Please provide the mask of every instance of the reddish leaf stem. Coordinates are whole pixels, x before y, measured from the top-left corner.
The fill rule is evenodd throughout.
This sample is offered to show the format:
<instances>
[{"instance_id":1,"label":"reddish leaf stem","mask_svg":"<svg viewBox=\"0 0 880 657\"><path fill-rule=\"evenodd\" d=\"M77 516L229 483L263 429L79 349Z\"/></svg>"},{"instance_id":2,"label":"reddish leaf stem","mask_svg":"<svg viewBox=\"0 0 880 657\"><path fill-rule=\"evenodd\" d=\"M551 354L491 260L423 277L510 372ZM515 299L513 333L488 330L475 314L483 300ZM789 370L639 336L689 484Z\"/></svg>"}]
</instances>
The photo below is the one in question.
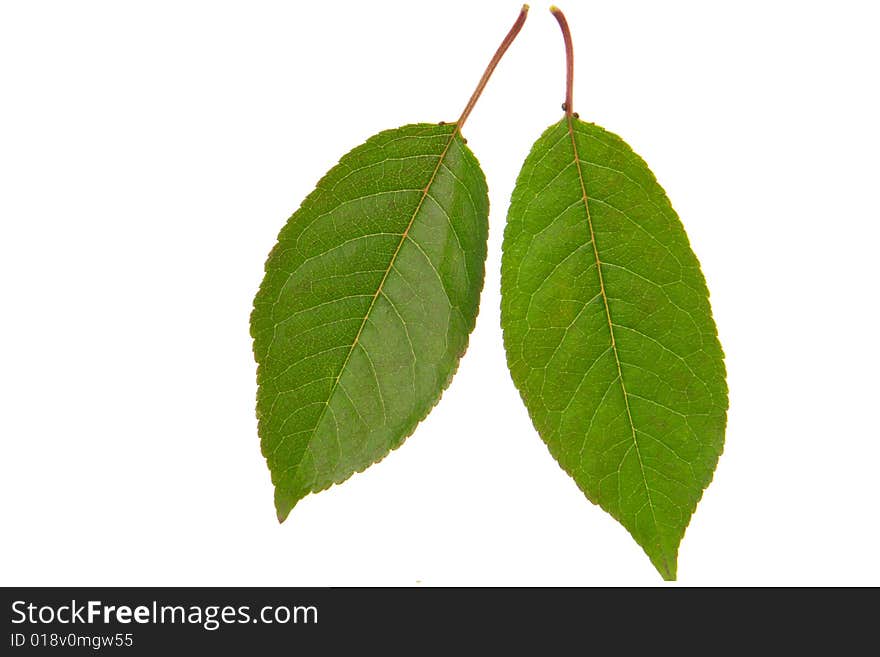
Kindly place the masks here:
<instances>
[{"instance_id":1,"label":"reddish leaf stem","mask_svg":"<svg viewBox=\"0 0 880 657\"><path fill-rule=\"evenodd\" d=\"M523 6L517 19L493 56L456 124L456 132L460 133L462 128L499 62L522 28L527 16L529 8L527 4Z\"/></svg>"},{"instance_id":2,"label":"reddish leaf stem","mask_svg":"<svg viewBox=\"0 0 880 657\"><path fill-rule=\"evenodd\" d=\"M566 62L566 95L563 107L568 117L573 116L573 74L574 70L573 63L573 48L571 34L566 18L560 9L555 6L551 6L550 10L556 19L562 31L565 46Z\"/></svg>"}]
</instances>

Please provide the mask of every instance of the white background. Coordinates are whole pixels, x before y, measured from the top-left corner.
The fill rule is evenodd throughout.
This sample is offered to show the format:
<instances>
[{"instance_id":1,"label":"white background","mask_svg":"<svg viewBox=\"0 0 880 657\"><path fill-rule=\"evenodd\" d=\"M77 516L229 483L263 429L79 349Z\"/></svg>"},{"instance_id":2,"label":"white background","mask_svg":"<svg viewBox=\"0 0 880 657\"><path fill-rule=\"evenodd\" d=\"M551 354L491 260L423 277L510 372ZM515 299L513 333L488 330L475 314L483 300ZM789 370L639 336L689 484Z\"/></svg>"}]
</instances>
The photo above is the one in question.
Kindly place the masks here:
<instances>
[{"instance_id":1,"label":"white background","mask_svg":"<svg viewBox=\"0 0 880 657\"><path fill-rule=\"evenodd\" d=\"M303 500L282 526L275 519L269 474L259 450L254 412L255 372L247 321L265 259L282 224L337 158L376 132L410 122L454 120L519 8L516 2L4 2L0 14L0 583L7 585L476 585L663 584L625 529L584 498L535 434L505 368L499 323L499 262L506 208L518 169L541 130L561 117L565 69L559 29L544 5L534 4L524 30L499 67L464 130L487 175L492 205L486 283L472 345L443 401L400 450L342 485ZM681 584L880 584L878 270L880 158L877 10L868 2L570 2L563 6L573 30L576 56L575 110L625 138L649 163L681 216L707 278L728 366L731 403L725 453L681 545L679 573Z\"/></svg>"}]
</instances>

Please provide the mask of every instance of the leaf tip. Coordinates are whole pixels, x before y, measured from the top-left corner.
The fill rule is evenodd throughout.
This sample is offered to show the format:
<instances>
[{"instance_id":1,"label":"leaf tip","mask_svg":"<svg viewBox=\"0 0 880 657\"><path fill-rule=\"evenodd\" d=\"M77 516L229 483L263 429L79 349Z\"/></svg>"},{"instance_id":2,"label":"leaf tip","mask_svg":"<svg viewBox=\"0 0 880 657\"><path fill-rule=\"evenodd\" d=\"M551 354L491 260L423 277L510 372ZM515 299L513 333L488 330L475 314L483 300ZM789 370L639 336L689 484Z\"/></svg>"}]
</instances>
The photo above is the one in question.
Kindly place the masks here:
<instances>
[{"instance_id":1,"label":"leaf tip","mask_svg":"<svg viewBox=\"0 0 880 657\"><path fill-rule=\"evenodd\" d=\"M662 577L664 581L676 581L677 577L677 555L669 555L662 553L658 555L649 555L651 561L655 568Z\"/></svg>"},{"instance_id":2,"label":"leaf tip","mask_svg":"<svg viewBox=\"0 0 880 657\"><path fill-rule=\"evenodd\" d=\"M676 581L677 577L674 566L671 571L668 566L664 566L664 567L660 572L661 576L663 577L664 581Z\"/></svg>"},{"instance_id":3,"label":"leaf tip","mask_svg":"<svg viewBox=\"0 0 880 657\"><path fill-rule=\"evenodd\" d=\"M279 489L276 488L275 497L275 503L276 513L279 524L283 523L287 518L292 510L300 499L284 493Z\"/></svg>"},{"instance_id":4,"label":"leaf tip","mask_svg":"<svg viewBox=\"0 0 880 657\"><path fill-rule=\"evenodd\" d=\"M549 9L550 13L556 14L561 13L561 10L555 5L551 5Z\"/></svg>"}]
</instances>

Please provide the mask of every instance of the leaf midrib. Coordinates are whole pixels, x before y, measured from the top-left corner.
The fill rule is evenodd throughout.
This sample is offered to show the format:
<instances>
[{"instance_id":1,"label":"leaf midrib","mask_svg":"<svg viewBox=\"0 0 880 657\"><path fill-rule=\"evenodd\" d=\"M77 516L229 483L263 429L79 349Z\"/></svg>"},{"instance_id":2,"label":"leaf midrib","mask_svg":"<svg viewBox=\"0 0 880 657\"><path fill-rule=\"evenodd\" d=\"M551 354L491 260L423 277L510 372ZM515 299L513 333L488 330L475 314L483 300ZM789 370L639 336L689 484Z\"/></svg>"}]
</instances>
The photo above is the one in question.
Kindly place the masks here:
<instances>
[{"instance_id":1,"label":"leaf midrib","mask_svg":"<svg viewBox=\"0 0 880 657\"><path fill-rule=\"evenodd\" d=\"M627 417L631 429L633 444L637 457L654 526L656 532L657 524L657 519L647 479L629 403L629 397L623 377L621 364L614 333L614 324L612 320L608 299L605 289L603 270L590 212L584 177L574 132L573 116L566 116L567 128L570 139L582 194L585 212L599 280L601 298L602 298L611 341L611 349L615 359L620 384L624 399ZM668 572L668 564L663 556L664 565Z\"/></svg>"},{"instance_id":2,"label":"leaf midrib","mask_svg":"<svg viewBox=\"0 0 880 657\"><path fill-rule=\"evenodd\" d=\"M447 154L458 132L457 125L450 134L449 138L426 185L418 202L394 252L391 257L388 265L372 298L359 328L327 396L327 400L312 430L309 442L313 439L326 414L350 359L359 342L360 337L377 301L383 290L386 281L393 268L399 253L426 199ZM306 449L303 453L304 457Z\"/></svg>"}]
</instances>

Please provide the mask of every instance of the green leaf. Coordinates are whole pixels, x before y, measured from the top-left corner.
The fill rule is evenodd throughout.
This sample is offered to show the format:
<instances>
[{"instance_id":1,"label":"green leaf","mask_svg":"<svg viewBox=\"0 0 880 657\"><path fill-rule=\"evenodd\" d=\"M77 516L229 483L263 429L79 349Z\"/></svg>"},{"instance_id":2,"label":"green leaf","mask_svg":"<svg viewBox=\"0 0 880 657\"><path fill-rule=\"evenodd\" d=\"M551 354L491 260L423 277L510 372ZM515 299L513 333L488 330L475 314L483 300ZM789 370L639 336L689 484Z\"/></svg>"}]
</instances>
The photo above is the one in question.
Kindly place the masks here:
<instances>
[{"instance_id":1,"label":"green leaf","mask_svg":"<svg viewBox=\"0 0 880 657\"><path fill-rule=\"evenodd\" d=\"M266 264L266 274L254 303L251 326L258 371L257 411L262 450L272 474L278 518L282 522L301 498L340 482L378 461L403 442L436 403L453 376L475 322L484 275L487 234L488 200L485 180L478 163L454 125L415 124L379 133L343 157L284 226Z\"/></svg>"},{"instance_id":2,"label":"green leaf","mask_svg":"<svg viewBox=\"0 0 880 657\"><path fill-rule=\"evenodd\" d=\"M678 547L691 516L711 478L722 449L728 403L723 355L712 318L705 281L679 219L647 165L620 138L595 125L568 116L541 135L526 160L513 193L503 245L502 272L502 324L509 368L534 424L554 457L590 500L605 509L628 530L666 580L676 577Z\"/></svg>"}]
</instances>

